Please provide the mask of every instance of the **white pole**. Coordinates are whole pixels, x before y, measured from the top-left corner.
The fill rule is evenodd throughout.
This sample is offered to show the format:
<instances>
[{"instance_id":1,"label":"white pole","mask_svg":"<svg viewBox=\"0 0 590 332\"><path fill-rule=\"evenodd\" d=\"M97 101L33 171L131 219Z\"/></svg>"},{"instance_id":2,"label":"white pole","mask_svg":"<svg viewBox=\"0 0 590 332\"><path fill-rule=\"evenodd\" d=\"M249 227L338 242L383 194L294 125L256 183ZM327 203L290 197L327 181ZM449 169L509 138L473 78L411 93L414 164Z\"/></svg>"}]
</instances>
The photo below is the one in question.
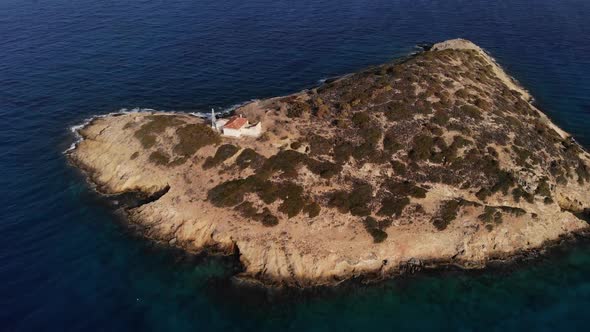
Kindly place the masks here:
<instances>
[{"instance_id":1,"label":"white pole","mask_svg":"<svg viewBox=\"0 0 590 332\"><path fill-rule=\"evenodd\" d=\"M211 126L214 130L215 128L215 122L216 122L214 109L212 107L211 112L212 112L211 117Z\"/></svg>"}]
</instances>

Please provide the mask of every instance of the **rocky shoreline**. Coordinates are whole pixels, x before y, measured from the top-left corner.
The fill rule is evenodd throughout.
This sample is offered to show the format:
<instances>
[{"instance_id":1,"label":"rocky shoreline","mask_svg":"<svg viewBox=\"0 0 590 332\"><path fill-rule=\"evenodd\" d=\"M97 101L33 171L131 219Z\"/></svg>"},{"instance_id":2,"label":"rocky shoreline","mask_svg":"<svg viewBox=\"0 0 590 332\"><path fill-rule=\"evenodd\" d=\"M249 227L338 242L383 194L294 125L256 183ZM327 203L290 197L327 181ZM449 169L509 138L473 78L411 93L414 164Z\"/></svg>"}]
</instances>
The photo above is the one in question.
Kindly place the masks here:
<instances>
[{"instance_id":1,"label":"rocky shoreline","mask_svg":"<svg viewBox=\"0 0 590 332\"><path fill-rule=\"evenodd\" d=\"M387 274L374 273L359 275L351 275L332 283L320 284L309 282L312 286L304 287L290 283L277 283L272 280L260 280L255 278L239 276L245 269L240 259L240 254L237 245L230 249L226 248L209 247L198 250L191 249L170 241L163 241L149 236L141 222L133 219L126 211L130 208L135 208L150 201L157 200L161 195L157 194L149 196L139 192L112 195L96 190L96 192L101 198L110 201L116 207L121 223L132 235L146 240L162 250L173 249L179 255L190 255L204 258L221 256L227 258L234 267L236 274L229 279L232 287L251 289L258 289L265 292L269 290L276 292L303 291L313 293L327 287L331 289L353 287L357 285L369 285L384 282L391 279L410 278L415 274L424 273L444 273L448 271L457 271L467 273L476 271L483 272L492 268L491 272L524 267L523 265L534 264L547 257L577 245L582 241L590 242L590 216L586 216L589 226L576 232L560 235L558 239L547 240L541 246L508 254L499 254L479 263L450 260L421 260L413 258L400 265L398 271L391 271ZM71 164L82 172L90 186L97 188L96 183L92 182L92 174L70 159ZM124 202L120 202L120 196L127 194L136 195Z\"/></svg>"},{"instance_id":2,"label":"rocky shoreline","mask_svg":"<svg viewBox=\"0 0 590 332\"><path fill-rule=\"evenodd\" d=\"M134 112L96 118L78 131L83 140L67 153L71 164L82 171L98 192L118 201L136 232L158 243L194 253L210 253L236 257L238 278L240 284L305 288L337 285L353 280L373 282L425 270L445 269L451 266L467 270L480 269L499 262L518 263L576 236L586 236L589 229L587 217L590 200L586 194L590 181L590 155L529 102L533 98L497 65L483 50L468 41L454 40L440 43L414 57L351 74L297 94L252 102L237 108L236 113L261 122L266 131L262 137L236 139L221 137L199 118L184 113Z\"/></svg>"},{"instance_id":3,"label":"rocky shoreline","mask_svg":"<svg viewBox=\"0 0 590 332\"><path fill-rule=\"evenodd\" d=\"M231 278L231 284L236 287L257 288L264 290L287 291L296 289L304 291L314 292L324 287L350 287L356 285L365 285L378 283L393 279L406 278L418 273L430 272L435 273L443 273L450 270L467 272L482 271L490 268L503 270L522 267L523 264L535 263L542 259L550 256L555 252L577 245L581 241L590 241L590 217L586 216L589 226L576 232L561 235L556 239L548 240L540 246L507 254L500 254L496 256L490 256L486 261L478 262L447 260L421 260L412 258L399 266L399 270L387 272L389 274L372 273L360 275L351 275L332 283L318 284L312 281L307 283L312 287L304 287L290 283L277 283L273 280L260 280L255 278L238 276L245 269L239 257L240 253L237 245L230 248L208 247L197 250L193 248L188 248L171 241L164 241L150 236L140 221L132 219L126 210L158 199L162 194L145 195L141 192L131 192L113 195L100 191L96 183L92 181L92 172L83 167L70 158L71 165L80 170L86 178L89 185L95 188L98 195L111 202L116 201L115 205L121 219L121 224L125 227L134 235L149 241L160 248L179 250L177 253L181 255L196 255L200 257L215 256L222 256L230 259L238 274ZM124 202L120 202L120 196L126 194L135 195Z\"/></svg>"}]
</instances>

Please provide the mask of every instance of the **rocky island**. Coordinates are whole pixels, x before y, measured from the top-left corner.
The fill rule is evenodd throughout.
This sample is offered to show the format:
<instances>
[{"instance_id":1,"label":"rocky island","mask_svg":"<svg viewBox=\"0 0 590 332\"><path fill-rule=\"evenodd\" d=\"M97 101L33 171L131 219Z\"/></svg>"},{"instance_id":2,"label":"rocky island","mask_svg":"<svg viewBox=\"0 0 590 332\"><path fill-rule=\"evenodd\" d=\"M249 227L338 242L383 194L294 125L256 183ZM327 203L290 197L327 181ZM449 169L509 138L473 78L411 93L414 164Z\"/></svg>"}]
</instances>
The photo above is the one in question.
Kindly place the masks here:
<instances>
[{"instance_id":1,"label":"rocky island","mask_svg":"<svg viewBox=\"0 0 590 332\"><path fill-rule=\"evenodd\" d=\"M531 104L531 96L484 51L469 41L458 39L439 43L418 54L328 81L318 87L282 97L254 101L235 110L236 114L262 125L263 131L259 137L228 137L220 135L209 122L188 114L153 112L133 112L96 118L78 132L84 138L68 155L72 163L84 171L99 192L111 195L137 191L150 198L145 203L125 209L129 221L139 226L146 237L191 251L210 251L235 254L243 268L237 277L270 285L313 286L335 284L354 277L379 278L394 276L412 266L450 264L467 268L483 268L490 260L509 258L519 253L535 250L562 237L587 231L590 202L590 154Z\"/></svg>"}]
</instances>

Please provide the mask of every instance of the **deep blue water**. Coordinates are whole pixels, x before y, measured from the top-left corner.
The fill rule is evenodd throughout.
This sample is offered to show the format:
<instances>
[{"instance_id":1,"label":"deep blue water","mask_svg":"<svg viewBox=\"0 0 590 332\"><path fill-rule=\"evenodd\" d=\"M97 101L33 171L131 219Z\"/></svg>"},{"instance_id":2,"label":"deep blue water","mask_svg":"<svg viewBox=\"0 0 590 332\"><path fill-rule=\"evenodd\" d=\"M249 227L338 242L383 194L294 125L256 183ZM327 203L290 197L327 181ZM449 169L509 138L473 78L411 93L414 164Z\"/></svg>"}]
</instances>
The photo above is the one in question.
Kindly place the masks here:
<instances>
[{"instance_id":1,"label":"deep blue water","mask_svg":"<svg viewBox=\"0 0 590 332\"><path fill-rule=\"evenodd\" d=\"M89 189L80 173L68 166L62 153L74 140L68 128L91 116L136 107L183 111L204 111L212 107L224 108L250 99L285 94L316 84L320 79L349 72L413 52L415 44L464 36L487 49L534 94L540 107L584 145L590 147L590 0L269 0L124 0L0 0L0 198L0 331L142 330L317 331L381 330L568 330L585 329L590 308L590 246L584 243L517 269L498 272L426 274L367 287L294 296L266 296L233 288L226 282L232 266L223 260L190 258L153 247L149 242L131 236L114 215L111 207Z\"/></svg>"}]
</instances>

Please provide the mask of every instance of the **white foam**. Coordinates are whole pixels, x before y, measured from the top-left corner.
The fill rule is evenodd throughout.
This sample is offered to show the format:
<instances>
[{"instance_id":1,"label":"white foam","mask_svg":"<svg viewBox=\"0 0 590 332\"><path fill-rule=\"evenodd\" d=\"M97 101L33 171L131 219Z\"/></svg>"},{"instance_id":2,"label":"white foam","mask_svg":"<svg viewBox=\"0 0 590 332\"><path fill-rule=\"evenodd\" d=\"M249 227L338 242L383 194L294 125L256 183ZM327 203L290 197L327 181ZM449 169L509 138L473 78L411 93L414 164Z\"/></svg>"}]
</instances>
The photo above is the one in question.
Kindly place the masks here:
<instances>
[{"instance_id":1,"label":"white foam","mask_svg":"<svg viewBox=\"0 0 590 332\"><path fill-rule=\"evenodd\" d=\"M172 111L158 110L150 108L144 108L136 107L131 109L123 108L115 112L111 112L106 114L98 115L93 116L84 120L82 123L74 125L69 128L75 139L68 149L62 152L67 153L75 149L77 146L83 139L79 132L95 119L120 114L124 114L142 112L162 112L184 114L189 114L201 118L210 118L210 112L184 112ZM230 114L236 109L253 101L252 99L248 101L239 103L223 108L218 111L216 109L216 114L218 114L222 117Z\"/></svg>"},{"instance_id":2,"label":"white foam","mask_svg":"<svg viewBox=\"0 0 590 332\"><path fill-rule=\"evenodd\" d=\"M106 114L96 115L86 119L80 124L74 125L69 128L71 133L73 134L75 139L68 149L62 152L67 153L75 149L77 146L83 139L79 132L81 130L85 127L91 122L95 119L109 116L119 114L124 114L136 112L154 112L157 110L146 108L136 108L130 109L124 108L115 112L111 112Z\"/></svg>"}]
</instances>

